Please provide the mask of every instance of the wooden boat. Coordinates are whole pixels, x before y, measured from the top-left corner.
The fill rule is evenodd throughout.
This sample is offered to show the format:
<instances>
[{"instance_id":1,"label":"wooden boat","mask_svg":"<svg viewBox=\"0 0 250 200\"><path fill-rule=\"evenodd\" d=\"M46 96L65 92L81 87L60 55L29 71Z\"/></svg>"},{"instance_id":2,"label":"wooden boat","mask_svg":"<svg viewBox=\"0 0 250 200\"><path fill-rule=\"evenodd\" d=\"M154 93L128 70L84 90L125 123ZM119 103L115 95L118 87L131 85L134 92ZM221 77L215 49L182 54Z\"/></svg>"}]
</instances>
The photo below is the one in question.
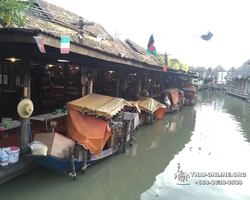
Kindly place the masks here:
<instances>
[{"instance_id":1,"label":"wooden boat","mask_svg":"<svg viewBox=\"0 0 250 200\"><path fill-rule=\"evenodd\" d=\"M170 89L159 91L157 92L158 96L158 97L155 98L162 103L163 103L167 106L166 111L166 113L173 113L174 111L178 111L177 112L181 110L183 105L183 101L184 93L183 91L177 88L170 88ZM171 103L171 105L166 105L164 102L165 95L168 95L168 98Z\"/></svg>"},{"instance_id":2,"label":"wooden boat","mask_svg":"<svg viewBox=\"0 0 250 200\"><path fill-rule=\"evenodd\" d=\"M131 101L132 104L137 105L138 105L141 111L140 118L140 124L148 123L149 124L153 124L155 120L160 119L162 119L164 115L166 110L166 106L152 98L148 97L139 97L139 100L134 102Z\"/></svg>"},{"instance_id":3,"label":"wooden boat","mask_svg":"<svg viewBox=\"0 0 250 200\"><path fill-rule=\"evenodd\" d=\"M30 158L37 163L47 168L60 173L64 173L67 174L71 172L72 174L72 166L69 160L63 159L58 158L50 155L46 156L39 156L29 155ZM99 158L94 155L88 159L86 161L86 166L90 166L98 163L106 159L115 153L118 152L119 148L119 144L114 147L103 151L102 152ZM85 161L74 160L74 161L75 170L79 170L82 169L82 172L85 172L86 169L84 168L83 170L84 162Z\"/></svg>"},{"instance_id":4,"label":"wooden boat","mask_svg":"<svg viewBox=\"0 0 250 200\"><path fill-rule=\"evenodd\" d=\"M67 103L68 110L67 123L67 137L74 140L82 147L83 160L75 160L73 152L69 147L70 159L62 159L50 155L44 156L29 155L30 158L39 164L52 170L63 173L68 173L74 178L76 178L76 170L81 169L83 173L88 166L95 164L107 158L117 152L125 152L128 145L132 145L133 141L134 124L133 120L137 113L140 112L139 108L127 101L121 98L117 98L93 93L71 102Z\"/></svg>"},{"instance_id":5,"label":"wooden boat","mask_svg":"<svg viewBox=\"0 0 250 200\"><path fill-rule=\"evenodd\" d=\"M196 91L196 87L194 86L188 86L182 89L184 93L185 100L184 104L185 106L190 105L194 105L196 102L196 95L197 97Z\"/></svg>"}]
</instances>

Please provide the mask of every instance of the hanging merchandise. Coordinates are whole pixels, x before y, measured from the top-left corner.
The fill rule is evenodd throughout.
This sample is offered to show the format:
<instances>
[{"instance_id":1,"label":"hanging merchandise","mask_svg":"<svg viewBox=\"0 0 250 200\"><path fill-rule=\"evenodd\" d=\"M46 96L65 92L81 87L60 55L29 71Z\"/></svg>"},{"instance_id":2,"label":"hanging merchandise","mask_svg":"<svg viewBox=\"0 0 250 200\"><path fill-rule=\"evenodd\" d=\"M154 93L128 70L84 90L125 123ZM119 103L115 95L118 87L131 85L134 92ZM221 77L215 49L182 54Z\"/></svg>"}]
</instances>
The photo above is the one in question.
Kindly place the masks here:
<instances>
[{"instance_id":1,"label":"hanging merchandise","mask_svg":"<svg viewBox=\"0 0 250 200\"><path fill-rule=\"evenodd\" d=\"M43 42L43 37L41 36L36 36L32 37L34 38L41 53L46 53L45 48Z\"/></svg>"},{"instance_id":2,"label":"hanging merchandise","mask_svg":"<svg viewBox=\"0 0 250 200\"><path fill-rule=\"evenodd\" d=\"M68 36L62 36L61 39L61 54L69 54L70 46L70 37Z\"/></svg>"}]
</instances>

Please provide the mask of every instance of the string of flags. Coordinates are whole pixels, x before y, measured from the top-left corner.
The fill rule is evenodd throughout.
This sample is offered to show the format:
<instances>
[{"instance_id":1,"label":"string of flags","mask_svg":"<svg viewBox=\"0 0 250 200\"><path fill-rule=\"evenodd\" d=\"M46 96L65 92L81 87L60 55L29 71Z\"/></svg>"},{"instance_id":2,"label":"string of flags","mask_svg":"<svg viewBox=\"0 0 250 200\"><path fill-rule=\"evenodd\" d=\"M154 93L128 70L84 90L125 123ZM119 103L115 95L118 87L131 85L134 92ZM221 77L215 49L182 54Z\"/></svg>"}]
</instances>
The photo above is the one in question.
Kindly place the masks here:
<instances>
[{"instance_id":1,"label":"string of flags","mask_svg":"<svg viewBox=\"0 0 250 200\"><path fill-rule=\"evenodd\" d=\"M69 54L70 50L70 36L63 36L61 37L60 52L62 54ZM41 36L35 36L32 38L34 38L39 49L41 53L46 53L46 51L44 45L43 37Z\"/></svg>"}]
</instances>

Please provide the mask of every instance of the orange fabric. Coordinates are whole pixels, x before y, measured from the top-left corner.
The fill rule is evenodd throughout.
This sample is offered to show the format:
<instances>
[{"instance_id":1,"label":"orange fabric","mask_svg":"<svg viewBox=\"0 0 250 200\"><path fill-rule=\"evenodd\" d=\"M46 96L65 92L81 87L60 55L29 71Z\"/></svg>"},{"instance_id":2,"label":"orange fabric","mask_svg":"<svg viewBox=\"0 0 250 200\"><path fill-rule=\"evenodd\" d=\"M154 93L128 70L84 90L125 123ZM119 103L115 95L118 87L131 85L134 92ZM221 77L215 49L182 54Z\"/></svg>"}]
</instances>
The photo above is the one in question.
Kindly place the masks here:
<instances>
[{"instance_id":1,"label":"orange fabric","mask_svg":"<svg viewBox=\"0 0 250 200\"><path fill-rule=\"evenodd\" d=\"M88 115L84 116L78 111L74 110L71 108L68 109L67 124L67 136L76 141L87 149L88 149L97 156L99 157L109 137L110 137L111 131L107 122Z\"/></svg>"},{"instance_id":2,"label":"orange fabric","mask_svg":"<svg viewBox=\"0 0 250 200\"><path fill-rule=\"evenodd\" d=\"M156 115L157 120L158 119L162 119L166 111L166 108L159 108L158 110L157 108Z\"/></svg>"},{"instance_id":3,"label":"orange fabric","mask_svg":"<svg viewBox=\"0 0 250 200\"><path fill-rule=\"evenodd\" d=\"M176 92L171 94L174 105L175 107L179 101L179 94L180 93Z\"/></svg>"}]
</instances>

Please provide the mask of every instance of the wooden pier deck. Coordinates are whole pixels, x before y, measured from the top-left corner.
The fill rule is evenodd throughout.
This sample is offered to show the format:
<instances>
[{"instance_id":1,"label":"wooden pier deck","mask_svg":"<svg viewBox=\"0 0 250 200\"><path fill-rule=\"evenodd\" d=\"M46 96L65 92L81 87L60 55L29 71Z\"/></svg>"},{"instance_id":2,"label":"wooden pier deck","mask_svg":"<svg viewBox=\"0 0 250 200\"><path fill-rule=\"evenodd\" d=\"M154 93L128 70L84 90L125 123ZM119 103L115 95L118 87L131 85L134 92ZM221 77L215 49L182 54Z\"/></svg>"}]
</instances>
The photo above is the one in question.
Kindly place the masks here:
<instances>
[{"instance_id":1,"label":"wooden pier deck","mask_svg":"<svg viewBox=\"0 0 250 200\"><path fill-rule=\"evenodd\" d=\"M231 88L227 88L227 93L231 95L239 97L245 99L249 102L250 102L250 96L249 92L243 92L239 90Z\"/></svg>"}]
</instances>

